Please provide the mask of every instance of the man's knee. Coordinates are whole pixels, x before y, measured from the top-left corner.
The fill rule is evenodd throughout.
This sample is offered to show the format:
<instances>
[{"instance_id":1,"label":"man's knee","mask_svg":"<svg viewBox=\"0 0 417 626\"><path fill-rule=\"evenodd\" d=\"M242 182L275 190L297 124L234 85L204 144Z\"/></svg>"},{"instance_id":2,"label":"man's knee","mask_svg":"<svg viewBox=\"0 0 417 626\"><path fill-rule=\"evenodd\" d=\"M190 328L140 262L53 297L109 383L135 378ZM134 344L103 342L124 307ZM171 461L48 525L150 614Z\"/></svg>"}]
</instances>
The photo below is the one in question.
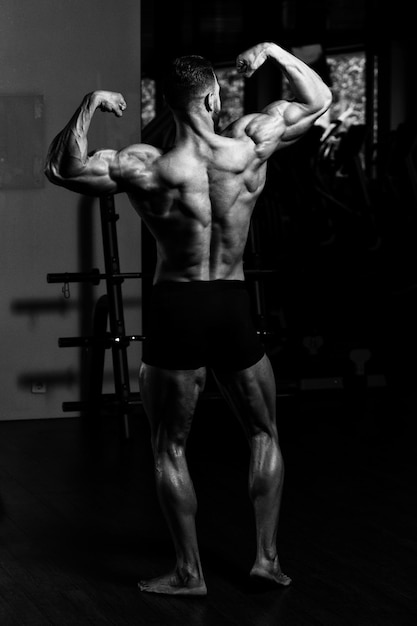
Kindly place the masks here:
<instances>
[{"instance_id":1,"label":"man's knee","mask_svg":"<svg viewBox=\"0 0 417 626\"><path fill-rule=\"evenodd\" d=\"M155 462L162 468L170 468L175 467L183 462L185 458L186 436L184 433L178 435L173 438L167 436L165 433L157 432L153 439L153 447Z\"/></svg>"}]
</instances>

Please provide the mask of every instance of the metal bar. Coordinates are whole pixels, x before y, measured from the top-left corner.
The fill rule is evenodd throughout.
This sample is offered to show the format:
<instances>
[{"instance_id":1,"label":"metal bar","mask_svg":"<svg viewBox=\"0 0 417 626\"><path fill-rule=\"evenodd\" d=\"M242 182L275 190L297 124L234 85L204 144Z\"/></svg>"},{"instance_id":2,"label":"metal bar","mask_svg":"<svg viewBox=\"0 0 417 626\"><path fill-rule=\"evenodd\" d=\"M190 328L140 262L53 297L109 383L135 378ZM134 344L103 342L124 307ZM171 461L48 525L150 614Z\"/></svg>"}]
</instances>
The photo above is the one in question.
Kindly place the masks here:
<instances>
[{"instance_id":1,"label":"metal bar","mask_svg":"<svg viewBox=\"0 0 417 626\"><path fill-rule=\"evenodd\" d=\"M89 272L77 272L51 273L47 274L47 283L59 283L82 282L90 282L93 284L99 284L100 280L108 278L106 274L100 273L98 269L94 269ZM141 279L147 277L142 273L133 272L127 273L117 273L113 272L111 276L112 280L118 280L122 281L125 279Z\"/></svg>"},{"instance_id":2,"label":"metal bar","mask_svg":"<svg viewBox=\"0 0 417 626\"><path fill-rule=\"evenodd\" d=\"M119 218L115 211L114 196L109 195L100 197L100 211L107 291L110 331L113 338L123 338L125 334L125 327L121 284L117 277L120 273L116 223ZM126 343L122 341L114 341L112 348L114 378L116 394L121 404L127 402L130 394L130 385ZM127 413L123 413L125 436L129 439L129 426Z\"/></svg>"},{"instance_id":3,"label":"metal bar","mask_svg":"<svg viewBox=\"0 0 417 626\"><path fill-rule=\"evenodd\" d=\"M59 338L58 343L59 347L82 347L87 348L93 346L103 345L107 348L111 348L115 344L124 344L128 345L132 342L139 341L144 341L145 337L144 335L128 335L121 337L112 337L108 332L107 334L99 336L73 337Z\"/></svg>"},{"instance_id":4,"label":"metal bar","mask_svg":"<svg viewBox=\"0 0 417 626\"><path fill-rule=\"evenodd\" d=\"M102 394L98 400L98 401L93 400L79 401L67 401L62 403L63 412L82 411L90 411L98 408L110 410L118 412L122 409L126 414L142 403L141 397L139 393L131 393L128 400L121 402L116 394Z\"/></svg>"}]
</instances>

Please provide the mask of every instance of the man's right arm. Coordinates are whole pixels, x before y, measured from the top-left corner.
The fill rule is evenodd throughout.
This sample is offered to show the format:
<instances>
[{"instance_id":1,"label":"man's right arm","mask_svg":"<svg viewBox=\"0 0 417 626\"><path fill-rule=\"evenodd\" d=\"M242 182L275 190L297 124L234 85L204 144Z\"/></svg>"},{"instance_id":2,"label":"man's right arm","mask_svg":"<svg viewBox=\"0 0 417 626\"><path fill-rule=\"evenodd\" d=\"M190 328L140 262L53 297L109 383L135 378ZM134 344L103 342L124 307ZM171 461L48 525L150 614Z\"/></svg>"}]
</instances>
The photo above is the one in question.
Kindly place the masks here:
<instances>
[{"instance_id":1,"label":"man's right arm","mask_svg":"<svg viewBox=\"0 0 417 626\"><path fill-rule=\"evenodd\" d=\"M293 100L280 100L269 105L259 114L250 116L250 120L246 128L246 134L253 139L263 160L269 157L274 151L299 139L330 106L332 99L331 91L315 71L302 61L290 53L274 43L267 42L256 45L238 56L236 63L238 71L248 78L268 60L275 62L288 79L294 98Z\"/></svg>"}]
</instances>

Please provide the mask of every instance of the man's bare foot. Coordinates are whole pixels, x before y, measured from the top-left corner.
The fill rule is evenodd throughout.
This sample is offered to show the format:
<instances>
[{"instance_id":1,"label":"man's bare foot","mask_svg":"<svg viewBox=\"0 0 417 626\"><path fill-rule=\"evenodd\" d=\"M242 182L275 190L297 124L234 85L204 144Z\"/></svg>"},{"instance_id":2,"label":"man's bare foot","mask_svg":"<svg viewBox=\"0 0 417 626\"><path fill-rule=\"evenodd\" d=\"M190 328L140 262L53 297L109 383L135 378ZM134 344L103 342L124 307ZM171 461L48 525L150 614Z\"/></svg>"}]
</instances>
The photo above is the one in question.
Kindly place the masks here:
<instances>
[{"instance_id":1,"label":"man's bare foot","mask_svg":"<svg viewBox=\"0 0 417 626\"><path fill-rule=\"evenodd\" d=\"M175 571L173 573L166 575L143 581L139 581L138 586L141 591L163 594L191 596L203 596L207 595L207 589L204 580L188 576L184 578Z\"/></svg>"},{"instance_id":2,"label":"man's bare foot","mask_svg":"<svg viewBox=\"0 0 417 626\"><path fill-rule=\"evenodd\" d=\"M292 582L291 578L286 575L282 572L277 558L273 561L269 561L265 560L260 563L255 563L250 573L251 578L260 581L275 583L282 586L288 586Z\"/></svg>"}]
</instances>

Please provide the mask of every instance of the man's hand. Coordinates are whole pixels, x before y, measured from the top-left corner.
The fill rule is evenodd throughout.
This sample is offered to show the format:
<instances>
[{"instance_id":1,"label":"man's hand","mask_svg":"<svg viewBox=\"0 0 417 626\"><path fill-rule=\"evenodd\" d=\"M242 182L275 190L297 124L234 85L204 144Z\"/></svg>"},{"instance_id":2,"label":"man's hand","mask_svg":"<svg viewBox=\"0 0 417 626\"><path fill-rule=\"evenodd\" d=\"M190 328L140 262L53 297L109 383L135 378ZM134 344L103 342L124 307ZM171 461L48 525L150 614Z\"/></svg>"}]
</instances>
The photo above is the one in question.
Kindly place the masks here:
<instances>
[{"instance_id":1,"label":"man's hand","mask_svg":"<svg viewBox=\"0 0 417 626\"><path fill-rule=\"evenodd\" d=\"M263 43L257 45L242 53L236 58L236 65L238 72L242 74L247 78L251 77L256 70L267 60L267 50L270 44L268 43Z\"/></svg>"},{"instance_id":2,"label":"man's hand","mask_svg":"<svg viewBox=\"0 0 417 626\"><path fill-rule=\"evenodd\" d=\"M127 106L123 96L119 93L107 91L97 91L93 93L93 97L97 104L96 105L101 111L106 112L114 113L117 117L121 117L123 113Z\"/></svg>"}]
</instances>

